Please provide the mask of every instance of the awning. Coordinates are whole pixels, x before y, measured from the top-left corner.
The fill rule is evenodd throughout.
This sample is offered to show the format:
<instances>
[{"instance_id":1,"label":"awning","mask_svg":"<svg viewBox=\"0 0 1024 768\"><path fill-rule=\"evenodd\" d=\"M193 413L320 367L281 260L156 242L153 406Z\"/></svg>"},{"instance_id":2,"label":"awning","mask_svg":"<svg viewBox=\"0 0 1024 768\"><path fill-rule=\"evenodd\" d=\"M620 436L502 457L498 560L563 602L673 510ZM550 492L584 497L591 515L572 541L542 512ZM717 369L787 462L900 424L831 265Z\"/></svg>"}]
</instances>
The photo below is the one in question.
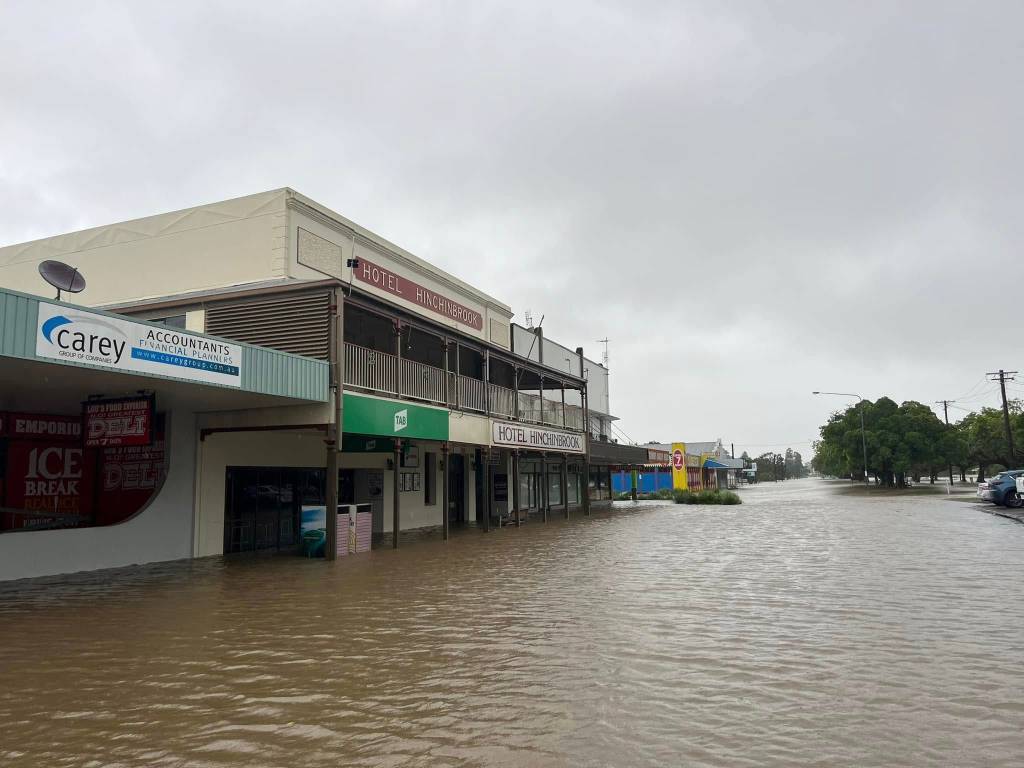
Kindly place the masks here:
<instances>
[{"instance_id":1,"label":"awning","mask_svg":"<svg viewBox=\"0 0 1024 768\"><path fill-rule=\"evenodd\" d=\"M730 467L715 460L710 458L705 460L704 464L704 468L717 469L729 469Z\"/></svg>"}]
</instances>

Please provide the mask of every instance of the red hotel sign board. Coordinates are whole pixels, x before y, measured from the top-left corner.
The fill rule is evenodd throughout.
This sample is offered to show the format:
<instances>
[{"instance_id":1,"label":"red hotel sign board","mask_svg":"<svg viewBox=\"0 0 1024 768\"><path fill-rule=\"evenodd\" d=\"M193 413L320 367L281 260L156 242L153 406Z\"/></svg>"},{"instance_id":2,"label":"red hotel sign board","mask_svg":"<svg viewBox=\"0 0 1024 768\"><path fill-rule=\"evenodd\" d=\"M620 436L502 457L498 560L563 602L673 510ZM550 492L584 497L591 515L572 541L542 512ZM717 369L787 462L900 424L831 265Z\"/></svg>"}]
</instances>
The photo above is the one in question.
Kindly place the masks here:
<instances>
[{"instance_id":1,"label":"red hotel sign board","mask_svg":"<svg viewBox=\"0 0 1024 768\"><path fill-rule=\"evenodd\" d=\"M153 441L153 427L155 406L153 397L122 398L121 399L88 401L83 404L85 437L84 442L85 447L140 446L149 446Z\"/></svg>"},{"instance_id":2,"label":"red hotel sign board","mask_svg":"<svg viewBox=\"0 0 1024 768\"><path fill-rule=\"evenodd\" d=\"M466 325L479 331L483 329L483 319L480 313L369 261L359 256L359 266L354 270L356 278L365 283L420 306L448 319Z\"/></svg>"}]
</instances>

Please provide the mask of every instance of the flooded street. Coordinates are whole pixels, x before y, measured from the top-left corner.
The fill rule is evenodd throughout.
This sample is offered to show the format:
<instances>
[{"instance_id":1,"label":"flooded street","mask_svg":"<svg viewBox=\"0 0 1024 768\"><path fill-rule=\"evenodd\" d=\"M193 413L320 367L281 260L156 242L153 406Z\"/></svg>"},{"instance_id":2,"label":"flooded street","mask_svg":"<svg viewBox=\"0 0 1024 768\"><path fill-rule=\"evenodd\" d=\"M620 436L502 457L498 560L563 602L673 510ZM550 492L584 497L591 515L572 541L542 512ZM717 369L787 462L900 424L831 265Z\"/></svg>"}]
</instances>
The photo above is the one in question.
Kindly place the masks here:
<instances>
[{"instance_id":1,"label":"flooded street","mask_svg":"<svg viewBox=\"0 0 1024 768\"><path fill-rule=\"evenodd\" d=\"M703 766L1020 766L1024 758L1024 525L982 513L976 505L939 496L861 497L836 484L807 479L745 490L740 507L637 506L595 516L484 533L465 531L446 544L429 539L328 564L294 558L212 559L0 587L0 766L672 765Z\"/></svg>"}]
</instances>

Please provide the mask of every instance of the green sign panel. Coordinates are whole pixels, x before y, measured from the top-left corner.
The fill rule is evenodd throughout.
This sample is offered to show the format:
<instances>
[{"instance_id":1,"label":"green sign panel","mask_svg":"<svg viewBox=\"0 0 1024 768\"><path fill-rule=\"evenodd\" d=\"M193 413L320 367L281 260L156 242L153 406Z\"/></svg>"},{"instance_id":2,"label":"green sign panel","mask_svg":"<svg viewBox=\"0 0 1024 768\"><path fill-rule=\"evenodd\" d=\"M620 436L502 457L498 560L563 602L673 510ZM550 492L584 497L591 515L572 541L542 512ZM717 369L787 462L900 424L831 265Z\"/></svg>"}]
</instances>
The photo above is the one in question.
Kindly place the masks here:
<instances>
[{"instance_id":1,"label":"green sign panel","mask_svg":"<svg viewBox=\"0 0 1024 768\"><path fill-rule=\"evenodd\" d=\"M364 435L350 434L343 434L342 439L342 451L348 453L360 453L364 452L375 453L390 453L394 451L394 440L389 438L383 438Z\"/></svg>"},{"instance_id":2,"label":"green sign panel","mask_svg":"<svg viewBox=\"0 0 1024 768\"><path fill-rule=\"evenodd\" d=\"M442 441L449 440L449 416L446 410L421 406L405 402L386 400L344 393L343 433L347 434L374 435L408 439L412 438Z\"/></svg>"}]
</instances>

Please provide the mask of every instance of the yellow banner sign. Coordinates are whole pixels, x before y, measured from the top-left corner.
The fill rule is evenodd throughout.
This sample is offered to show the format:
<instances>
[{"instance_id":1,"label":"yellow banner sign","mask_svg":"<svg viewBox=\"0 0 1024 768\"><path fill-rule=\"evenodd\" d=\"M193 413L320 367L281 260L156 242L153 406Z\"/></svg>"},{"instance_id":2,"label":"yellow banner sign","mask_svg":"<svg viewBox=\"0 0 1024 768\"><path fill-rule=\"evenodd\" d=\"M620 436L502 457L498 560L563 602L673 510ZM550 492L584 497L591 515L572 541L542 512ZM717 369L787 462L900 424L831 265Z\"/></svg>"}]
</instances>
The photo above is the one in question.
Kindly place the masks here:
<instances>
[{"instance_id":1,"label":"yellow banner sign","mask_svg":"<svg viewBox=\"0 0 1024 768\"><path fill-rule=\"evenodd\" d=\"M672 464L673 488L679 490L688 490L688 483L686 463L686 447L685 443L672 443L672 449L671 460Z\"/></svg>"}]
</instances>

